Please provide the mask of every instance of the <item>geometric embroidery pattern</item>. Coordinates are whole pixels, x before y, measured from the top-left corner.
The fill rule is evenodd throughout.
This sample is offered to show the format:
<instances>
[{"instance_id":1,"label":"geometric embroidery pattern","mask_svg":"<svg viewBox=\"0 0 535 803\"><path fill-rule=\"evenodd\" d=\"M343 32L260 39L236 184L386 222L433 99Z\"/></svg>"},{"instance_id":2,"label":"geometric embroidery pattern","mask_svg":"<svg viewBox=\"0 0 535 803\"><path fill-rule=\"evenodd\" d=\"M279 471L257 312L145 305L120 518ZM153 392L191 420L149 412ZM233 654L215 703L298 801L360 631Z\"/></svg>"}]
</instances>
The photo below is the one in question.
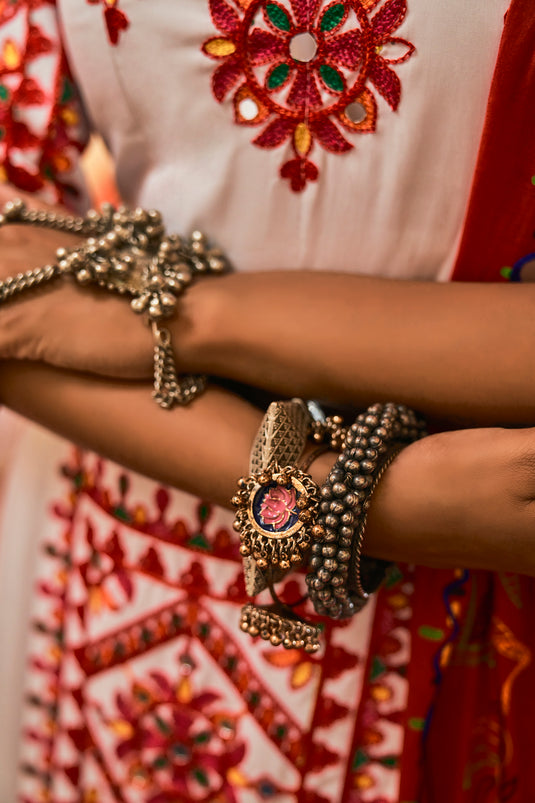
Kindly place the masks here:
<instances>
[{"instance_id":1,"label":"geometric embroidery pattern","mask_svg":"<svg viewBox=\"0 0 535 803\"><path fill-rule=\"evenodd\" d=\"M352 622L325 625L325 655L315 656L254 642L239 629L240 608L245 599L238 544L230 528L230 514L131 474L90 454L74 451L63 471L66 495L53 506L37 588L23 744L22 799L27 803L44 801L67 803L166 803L197 800L249 802L276 799L322 803L337 800L358 803L363 792L390 803L397 800L399 758L403 744L402 719L407 697L406 668L409 657L410 577L400 578ZM292 578L282 590L283 597L294 599L304 578Z\"/></svg>"}]
</instances>

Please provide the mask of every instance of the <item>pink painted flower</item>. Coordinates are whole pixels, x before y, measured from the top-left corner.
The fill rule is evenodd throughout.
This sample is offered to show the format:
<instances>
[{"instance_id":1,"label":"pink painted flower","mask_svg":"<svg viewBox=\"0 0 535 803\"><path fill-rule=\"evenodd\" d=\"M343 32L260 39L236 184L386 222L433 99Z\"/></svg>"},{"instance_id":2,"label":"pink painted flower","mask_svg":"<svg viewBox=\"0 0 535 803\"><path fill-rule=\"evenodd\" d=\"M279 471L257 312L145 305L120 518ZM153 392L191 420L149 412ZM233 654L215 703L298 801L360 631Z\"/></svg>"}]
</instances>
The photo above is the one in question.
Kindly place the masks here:
<instances>
[{"instance_id":1,"label":"pink painted flower","mask_svg":"<svg viewBox=\"0 0 535 803\"><path fill-rule=\"evenodd\" d=\"M295 512L296 508L296 492L294 488L290 487L277 486L269 489L262 502L260 510L261 517L264 524L272 525L274 529L281 529Z\"/></svg>"}]
</instances>

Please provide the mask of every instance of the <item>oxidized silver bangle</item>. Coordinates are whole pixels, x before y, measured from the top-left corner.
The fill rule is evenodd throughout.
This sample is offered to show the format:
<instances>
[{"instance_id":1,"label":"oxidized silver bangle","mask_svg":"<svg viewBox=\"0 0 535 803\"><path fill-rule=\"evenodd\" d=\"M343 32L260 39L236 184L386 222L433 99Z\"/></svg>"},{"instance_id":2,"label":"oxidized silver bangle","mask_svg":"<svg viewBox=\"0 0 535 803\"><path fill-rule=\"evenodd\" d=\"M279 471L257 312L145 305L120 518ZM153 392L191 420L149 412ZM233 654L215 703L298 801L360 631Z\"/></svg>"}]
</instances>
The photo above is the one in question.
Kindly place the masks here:
<instances>
[{"instance_id":1,"label":"oxidized silver bangle","mask_svg":"<svg viewBox=\"0 0 535 803\"><path fill-rule=\"evenodd\" d=\"M385 574L381 570L384 562L371 560L372 567L379 568L378 579L372 587L365 587L362 577L362 549L367 516L372 494L384 472L402 447L426 434L423 422L405 406L388 403L371 405L348 430L344 439L344 448L320 491L320 512L317 519L318 532L324 531L313 545L310 571L306 579L310 598L317 613L337 619L350 617L363 608L369 597L380 583Z\"/></svg>"},{"instance_id":2,"label":"oxidized silver bangle","mask_svg":"<svg viewBox=\"0 0 535 803\"><path fill-rule=\"evenodd\" d=\"M325 419L318 408L294 398L291 402L275 402L270 405L253 445L249 476L240 478L238 491L231 501L237 509L234 527L240 536L247 592L252 597L268 586L274 600L273 604L260 606L249 603L242 610L241 627L244 631L288 648L303 648L310 653L320 648L320 627L300 617L291 606L281 603L273 587L291 567L300 567L312 552L310 570L306 578L310 598L317 614L338 618L348 617L360 610L384 579L388 563L363 556L362 551L367 513L372 493L387 468L403 446L425 434L423 422L403 405L376 404L359 416L352 427L344 427L342 419L336 416ZM342 452L321 490L305 472L313 458L326 449ZM322 445L301 461L308 436Z\"/></svg>"},{"instance_id":3,"label":"oxidized silver bangle","mask_svg":"<svg viewBox=\"0 0 535 803\"><path fill-rule=\"evenodd\" d=\"M82 218L51 212L29 209L21 199L6 203L0 215L0 226L25 224L79 235L86 239L78 247L57 249L55 263L10 277L0 282L0 304L25 291L65 276L71 276L81 285L94 285L130 298L133 311L144 315L151 326L155 343L154 354L154 399L163 408L187 404L205 388L206 377L199 375L178 375L172 349L170 332L160 324L175 314L178 297L198 276L223 273L230 266L220 250L208 248L204 235L196 230L188 239L166 234L160 212L153 210L115 208L108 204L103 205L101 211L91 210Z\"/></svg>"},{"instance_id":4,"label":"oxidized silver bangle","mask_svg":"<svg viewBox=\"0 0 535 803\"><path fill-rule=\"evenodd\" d=\"M308 653L315 653L320 647L320 629L316 626L307 622L294 614L292 610L277 603L271 606L257 606L248 602L241 610L240 629L253 637L259 636L268 641L274 646L282 645L285 649L303 649Z\"/></svg>"}]
</instances>

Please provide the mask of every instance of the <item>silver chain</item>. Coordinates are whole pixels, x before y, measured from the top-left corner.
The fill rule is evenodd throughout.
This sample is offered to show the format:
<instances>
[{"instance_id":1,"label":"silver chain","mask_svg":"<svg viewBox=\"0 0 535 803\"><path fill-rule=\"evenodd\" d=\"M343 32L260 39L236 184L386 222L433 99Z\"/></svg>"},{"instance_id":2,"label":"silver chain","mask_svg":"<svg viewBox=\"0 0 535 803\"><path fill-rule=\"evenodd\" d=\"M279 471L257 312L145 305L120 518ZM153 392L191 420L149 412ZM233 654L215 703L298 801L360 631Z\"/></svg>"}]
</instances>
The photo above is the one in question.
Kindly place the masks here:
<instances>
[{"instance_id":1,"label":"silver chain","mask_svg":"<svg viewBox=\"0 0 535 803\"><path fill-rule=\"evenodd\" d=\"M154 385L153 398L164 409L187 404L206 388L206 377L199 375L178 375L169 330L161 328L160 324L175 314L179 296L200 276L223 273L230 265L220 250L209 248L203 233L196 231L188 239L166 234L160 213L154 210L117 208L105 203L100 211L90 210L83 218L59 213L30 209L19 199L7 203L0 214L0 228L9 225L29 225L82 236L86 239L75 248L59 248L56 253L56 262L9 277L0 282L0 304L19 294L65 276L71 276L82 286L93 284L105 290L127 296L135 313L144 315L152 327L154 339Z\"/></svg>"}]
</instances>

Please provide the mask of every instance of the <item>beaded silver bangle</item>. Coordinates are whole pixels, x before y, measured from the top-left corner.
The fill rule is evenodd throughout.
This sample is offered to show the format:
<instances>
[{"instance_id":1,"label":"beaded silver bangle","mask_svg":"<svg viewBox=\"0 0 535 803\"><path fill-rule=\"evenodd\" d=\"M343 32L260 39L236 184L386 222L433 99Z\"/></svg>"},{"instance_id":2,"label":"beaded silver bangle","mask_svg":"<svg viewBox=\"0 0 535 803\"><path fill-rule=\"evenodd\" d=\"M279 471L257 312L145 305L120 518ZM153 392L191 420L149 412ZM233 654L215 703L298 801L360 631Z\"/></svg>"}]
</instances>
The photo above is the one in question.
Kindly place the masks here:
<instances>
[{"instance_id":1,"label":"beaded silver bangle","mask_svg":"<svg viewBox=\"0 0 535 803\"><path fill-rule=\"evenodd\" d=\"M268 586L275 603L258 607L251 602L242 609L241 627L244 631L288 648L302 648L311 653L320 648L320 627L300 617L294 609L302 600L291 607L280 602L273 587L293 565L298 567L312 555L306 580L310 598L317 614L338 618L350 617L363 607L385 577L386 562L362 556L366 518L371 496L383 474L403 446L425 434L424 425L413 412L402 405L378 404L367 409L350 428L337 416L325 418L317 406L295 399L290 402L273 402L268 410L253 445L249 476L240 478L232 503L237 508L234 526L240 536L247 592L252 597ZM305 471L317 454L326 449L342 452L320 490ZM322 445L308 456L304 463L300 460L308 436Z\"/></svg>"},{"instance_id":2,"label":"beaded silver bangle","mask_svg":"<svg viewBox=\"0 0 535 803\"><path fill-rule=\"evenodd\" d=\"M196 230L188 239L166 234L160 213L154 210L115 208L108 204L103 205L101 211L91 210L83 217L30 209L21 199L6 203L0 215L0 226L25 224L78 235L86 239L76 247L58 249L54 263L0 281L0 304L27 290L36 288L55 279L71 275L80 285L92 285L129 297L133 311L145 316L152 329L154 340L154 400L164 408L187 404L205 388L206 377L199 375L178 375L173 354L170 331L160 325L175 313L178 297L197 277L208 274L221 274L230 266L220 250L208 248L204 235Z\"/></svg>"},{"instance_id":3,"label":"beaded silver bangle","mask_svg":"<svg viewBox=\"0 0 535 803\"><path fill-rule=\"evenodd\" d=\"M344 447L320 492L321 499L316 532L321 533L313 545L309 572L306 579L310 598L317 613L339 619L350 617L363 608L384 575L380 570L373 587L365 588L362 577L362 549L367 516L372 494L384 472L403 446L425 435L424 423L410 410L402 405L389 403L371 405L346 432ZM380 567L382 562L375 562Z\"/></svg>"}]
</instances>

